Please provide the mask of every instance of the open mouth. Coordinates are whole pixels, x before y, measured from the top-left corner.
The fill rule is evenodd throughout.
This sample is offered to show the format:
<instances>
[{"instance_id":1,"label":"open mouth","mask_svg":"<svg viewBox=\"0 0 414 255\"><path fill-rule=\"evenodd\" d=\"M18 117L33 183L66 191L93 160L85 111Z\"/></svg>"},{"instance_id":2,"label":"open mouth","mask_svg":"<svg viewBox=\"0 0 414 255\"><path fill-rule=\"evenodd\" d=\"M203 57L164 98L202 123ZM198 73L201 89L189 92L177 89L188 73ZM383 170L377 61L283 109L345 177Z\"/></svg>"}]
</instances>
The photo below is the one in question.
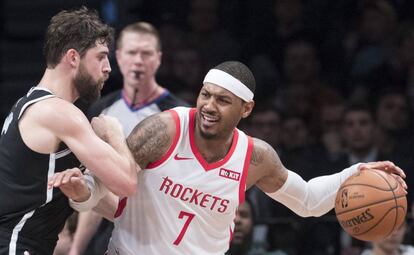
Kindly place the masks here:
<instances>
[{"instance_id":1,"label":"open mouth","mask_svg":"<svg viewBox=\"0 0 414 255\"><path fill-rule=\"evenodd\" d=\"M209 126L213 125L219 122L219 118L216 116L208 115L210 114L201 113L201 119L203 124Z\"/></svg>"}]
</instances>

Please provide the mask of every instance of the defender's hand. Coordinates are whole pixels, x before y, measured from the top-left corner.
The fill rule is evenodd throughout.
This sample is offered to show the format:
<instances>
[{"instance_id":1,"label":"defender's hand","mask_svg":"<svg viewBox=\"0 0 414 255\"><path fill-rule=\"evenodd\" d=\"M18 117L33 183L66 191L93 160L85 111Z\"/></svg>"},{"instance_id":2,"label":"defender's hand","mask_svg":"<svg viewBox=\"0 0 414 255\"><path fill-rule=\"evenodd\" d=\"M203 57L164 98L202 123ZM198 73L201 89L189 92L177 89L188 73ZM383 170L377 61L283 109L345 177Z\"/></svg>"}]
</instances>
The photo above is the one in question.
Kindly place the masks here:
<instances>
[{"instance_id":1,"label":"defender's hand","mask_svg":"<svg viewBox=\"0 0 414 255\"><path fill-rule=\"evenodd\" d=\"M91 194L87 185L83 174L79 168L72 168L62 172L56 173L49 179L48 184L48 188L58 187L67 197L77 202L84 202L89 198Z\"/></svg>"},{"instance_id":2,"label":"defender's hand","mask_svg":"<svg viewBox=\"0 0 414 255\"><path fill-rule=\"evenodd\" d=\"M101 114L99 117L94 117L91 122L91 125L95 133L103 140L107 142L108 142L111 137L116 136L124 136L122 127L120 123L116 118Z\"/></svg>"}]
</instances>

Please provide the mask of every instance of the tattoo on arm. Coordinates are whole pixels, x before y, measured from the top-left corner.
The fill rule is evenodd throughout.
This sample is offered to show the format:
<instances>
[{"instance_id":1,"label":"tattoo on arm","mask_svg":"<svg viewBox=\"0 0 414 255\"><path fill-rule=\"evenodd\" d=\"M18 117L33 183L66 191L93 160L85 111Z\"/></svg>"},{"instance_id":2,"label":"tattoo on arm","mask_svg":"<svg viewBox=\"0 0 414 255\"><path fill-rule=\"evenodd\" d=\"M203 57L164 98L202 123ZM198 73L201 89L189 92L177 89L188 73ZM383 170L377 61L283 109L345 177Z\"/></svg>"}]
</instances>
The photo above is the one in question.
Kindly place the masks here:
<instances>
[{"instance_id":1,"label":"tattoo on arm","mask_svg":"<svg viewBox=\"0 0 414 255\"><path fill-rule=\"evenodd\" d=\"M282 186L286 178L286 173L278 155L274 148L264 141L258 139L254 139L254 146L251 158L250 163L253 167L254 171L254 176L252 175L253 181L247 184L253 185L254 184L258 186L259 188L265 192L273 192ZM253 171L248 174L252 173Z\"/></svg>"},{"instance_id":2,"label":"tattoo on arm","mask_svg":"<svg viewBox=\"0 0 414 255\"><path fill-rule=\"evenodd\" d=\"M257 166L261 163L262 163L264 158L263 156L262 149L261 151L260 146L254 146L253 149L250 162L252 165ZM255 139L255 145L259 144L256 142L259 140Z\"/></svg>"},{"instance_id":3,"label":"tattoo on arm","mask_svg":"<svg viewBox=\"0 0 414 255\"><path fill-rule=\"evenodd\" d=\"M137 125L134 129L129 136L127 140L128 146L135 160L141 168L145 168L147 164L154 161L158 159L168 150L171 139L168 133L167 128L167 124L162 120L160 116L156 115L149 117Z\"/></svg>"},{"instance_id":4,"label":"tattoo on arm","mask_svg":"<svg viewBox=\"0 0 414 255\"><path fill-rule=\"evenodd\" d=\"M256 139L254 140L255 145L252 152L250 163L253 165L257 166L262 163L264 162L265 158L270 160L275 165L280 163L280 160L277 154L277 153L270 145L263 141Z\"/></svg>"},{"instance_id":5,"label":"tattoo on arm","mask_svg":"<svg viewBox=\"0 0 414 255\"><path fill-rule=\"evenodd\" d=\"M267 148L267 152L266 153L269 157L271 161L274 165L279 165L280 163L280 159L276 151L269 145Z\"/></svg>"}]
</instances>

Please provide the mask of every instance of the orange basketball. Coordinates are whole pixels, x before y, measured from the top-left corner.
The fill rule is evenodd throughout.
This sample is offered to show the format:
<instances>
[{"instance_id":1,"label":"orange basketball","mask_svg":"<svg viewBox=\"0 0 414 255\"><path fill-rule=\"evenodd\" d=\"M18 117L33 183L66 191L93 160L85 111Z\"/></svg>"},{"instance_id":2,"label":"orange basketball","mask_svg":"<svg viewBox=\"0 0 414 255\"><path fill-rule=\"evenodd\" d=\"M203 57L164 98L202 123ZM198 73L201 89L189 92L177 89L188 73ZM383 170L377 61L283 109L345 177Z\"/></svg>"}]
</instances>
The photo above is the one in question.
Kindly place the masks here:
<instances>
[{"instance_id":1,"label":"orange basketball","mask_svg":"<svg viewBox=\"0 0 414 255\"><path fill-rule=\"evenodd\" d=\"M407 202L404 189L396 179L391 175L383 171L377 170L363 170L349 177L341 186L337 193L335 203L335 211L337 219L344 230L350 235L357 239L365 241L375 241L383 239L399 228L405 220L407 209Z\"/></svg>"}]
</instances>

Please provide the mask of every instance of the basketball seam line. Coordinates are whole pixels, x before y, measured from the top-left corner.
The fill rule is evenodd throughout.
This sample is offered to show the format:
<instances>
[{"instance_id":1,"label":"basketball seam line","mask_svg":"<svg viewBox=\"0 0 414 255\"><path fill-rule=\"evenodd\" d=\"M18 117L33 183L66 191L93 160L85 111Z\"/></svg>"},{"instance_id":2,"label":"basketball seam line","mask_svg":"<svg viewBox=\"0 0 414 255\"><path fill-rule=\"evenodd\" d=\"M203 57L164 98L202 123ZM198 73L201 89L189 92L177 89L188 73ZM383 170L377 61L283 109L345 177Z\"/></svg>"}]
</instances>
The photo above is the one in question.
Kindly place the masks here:
<instances>
[{"instance_id":1,"label":"basketball seam line","mask_svg":"<svg viewBox=\"0 0 414 255\"><path fill-rule=\"evenodd\" d=\"M341 187L341 189L347 187L358 185L359 186L371 187L381 191L392 191L397 189L398 188L398 184L393 190L393 186L392 188L388 182L388 184L391 189L385 189L372 185L361 183L354 183L350 184L344 185Z\"/></svg>"},{"instance_id":2,"label":"basketball seam line","mask_svg":"<svg viewBox=\"0 0 414 255\"><path fill-rule=\"evenodd\" d=\"M372 203L368 204L365 204L359 207L356 207L345 211L339 212L341 213L337 213L338 216L343 214L346 213L351 212L351 211L359 209L370 206L380 203L387 202L393 200L397 200L393 198L395 197L392 198L388 198L390 199L376 201ZM396 197L397 199L400 198L404 197L404 195L400 195L402 196Z\"/></svg>"},{"instance_id":3,"label":"basketball seam line","mask_svg":"<svg viewBox=\"0 0 414 255\"><path fill-rule=\"evenodd\" d=\"M393 233L396 227L399 211L397 208L399 207L397 203L396 195L393 189L391 189L391 190L393 194L395 205L394 209L396 209L396 214L394 220L394 225L392 229L387 235L386 237L387 237L392 233ZM377 173L375 173L385 180L386 183L392 188L390 184L386 178L385 178L381 175ZM399 184L397 180L396 181L397 185L396 189L398 188ZM391 176L392 178L392 175Z\"/></svg>"}]
</instances>

